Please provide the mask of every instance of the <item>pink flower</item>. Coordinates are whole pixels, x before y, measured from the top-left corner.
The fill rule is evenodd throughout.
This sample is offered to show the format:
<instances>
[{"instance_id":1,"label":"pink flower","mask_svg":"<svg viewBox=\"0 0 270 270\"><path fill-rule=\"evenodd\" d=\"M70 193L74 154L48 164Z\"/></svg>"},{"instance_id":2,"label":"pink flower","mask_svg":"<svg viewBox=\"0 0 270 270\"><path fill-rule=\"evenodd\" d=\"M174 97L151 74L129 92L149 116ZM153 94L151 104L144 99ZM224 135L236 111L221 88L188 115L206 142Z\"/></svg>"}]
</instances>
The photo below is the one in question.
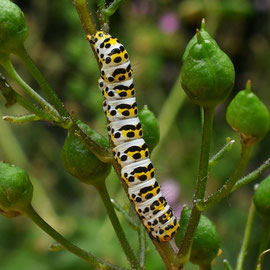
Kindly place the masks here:
<instances>
[{"instance_id":1,"label":"pink flower","mask_svg":"<svg viewBox=\"0 0 270 270\"><path fill-rule=\"evenodd\" d=\"M159 23L159 27L164 33L168 33L169 34L174 33L179 29L180 23L178 18L176 14L172 12L167 12L160 18Z\"/></svg>"}]
</instances>

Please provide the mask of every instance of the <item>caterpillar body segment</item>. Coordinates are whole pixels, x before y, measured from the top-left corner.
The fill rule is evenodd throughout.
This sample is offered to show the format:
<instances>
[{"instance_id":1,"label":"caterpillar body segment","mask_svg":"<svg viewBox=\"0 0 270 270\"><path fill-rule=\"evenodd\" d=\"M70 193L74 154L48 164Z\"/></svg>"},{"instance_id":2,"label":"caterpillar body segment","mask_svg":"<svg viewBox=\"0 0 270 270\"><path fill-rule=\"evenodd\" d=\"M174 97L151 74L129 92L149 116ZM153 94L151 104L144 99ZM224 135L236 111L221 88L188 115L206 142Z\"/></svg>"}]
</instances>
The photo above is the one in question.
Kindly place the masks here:
<instances>
[{"instance_id":1,"label":"caterpillar body segment","mask_svg":"<svg viewBox=\"0 0 270 270\"><path fill-rule=\"evenodd\" d=\"M155 177L155 173L154 168L149 157L149 150L142 136L142 129L138 116L138 110L136 102L134 85L132 77L132 70L127 51L121 43L115 38L104 32L100 31L92 36L87 36L88 40L92 43L101 65L101 75L98 81L99 87L105 99L103 103L103 108L109 123L107 127L110 138L114 144L113 153L114 157L121 167L121 177L128 187L128 195L137 213L151 237L161 242L170 241L179 229L179 224L171 208L162 194L160 187Z\"/></svg>"}]
</instances>

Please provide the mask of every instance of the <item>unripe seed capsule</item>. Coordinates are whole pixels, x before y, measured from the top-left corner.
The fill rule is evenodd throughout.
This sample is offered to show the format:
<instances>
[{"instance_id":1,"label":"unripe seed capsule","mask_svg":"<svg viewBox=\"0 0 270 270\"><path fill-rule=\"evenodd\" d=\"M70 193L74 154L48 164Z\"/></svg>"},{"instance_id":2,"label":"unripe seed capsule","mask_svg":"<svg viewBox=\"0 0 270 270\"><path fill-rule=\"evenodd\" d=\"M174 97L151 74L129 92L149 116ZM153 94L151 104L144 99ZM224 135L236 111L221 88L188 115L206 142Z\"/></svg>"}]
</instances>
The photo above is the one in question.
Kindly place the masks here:
<instances>
[{"instance_id":1,"label":"unripe seed capsule","mask_svg":"<svg viewBox=\"0 0 270 270\"><path fill-rule=\"evenodd\" d=\"M151 153L158 143L160 138L160 130L159 123L153 112L146 106L144 106L144 107L139 113L138 117L139 117L143 132L143 137L150 151Z\"/></svg>"},{"instance_id":2,"label":"unripe seed capsule","mask_svg":"<svg viewBox=\"0 0 270 270\"><path fill-rule=\"evenodd\" d=\"M265 219L270 220L270 176L268 176L262 181L261 182L255 192L253 199L256 209L260 216L264 218Z\"/></svg>"},{"instance_id":3,"label":"unripe seed capsule","mask_svg":"<svg viewBox=\"0 0 270 270\"><path fill-rule=\"evenodd\" d=\"M181 84L184 90L192 102L204 107L214 107L225 100L230 93L234 84L235 73L233 64L229 58L218 46L208 33L203 29L202 33L197 29L196 41L193 40L187 47L183 59L183 64L181 72Z\"/></svg>"},{"instance_id":4,"label":"unripe seed capsule","mask_svg":"<svg viewBox=\"0 0 270 270\"><path fill-rule=\"evenodd\" d=\"M25 209L31 205L32 198L33 192L33 186L26 171L18 167L6 163L0 162L0 213L1 213L8 217L13 217L21 213Z\"/></svg>"},{"instance_id":5,"label":"unripe seed capsule","mask_svg":"<svg viewBox=\"0 0 270 270\"><path fill-rule=\"evenodd\" d=\"M251 85L250 80L247 84L246 89L239 92L230 103L227 109L226 115L226 119L230 126L235 130L239 132L244 142L252 143L256 143L260 141L266 134L269 129L270 123L270 116L268 111L264 104L260 100L255 94L251 92Z\"/></svg>"},{"instance_id":6,"label":"unripe seed capsule","mask_svg":"<svg viewBox=\"0 0 270 270\"><path fill-rule=\"evenodd\" d=\"M111 164L101 162L93 153L88 150L86 146L82 143L80 139L70 132L69 132L65 140L62 150L62 161L66 170L73 176L79 180L87 184L94 185L103 184L111 169ZM95 131L91 129L88 125L78 120L78 126L93 140L101 146L106 147L110 147L107 139Z\"/></svg>"},{"instance_id":7,"label":"unripe seed capsule","mask_svg":"<svg viewBox=\"0 0 270 270\"><path fill-rule=\"evenodd\" d=\"M28 28L26 24L24 14L18 6L12 2L8 0L0 0L0 53L11 53L15 52L18 48L22 47L25 40L28 34Z\"/></svg>"},{"instance_id":8,"label":"unripe seed capsule","mask_svg":"<svg viewBox=\"0 0 270 270\"><path fill-rule=\"evenodd\" d=\"M220 250L220 237L216 229L216 226L205 216L202 214L194 236L190 257L190 261L193 263L201 266L211 264L212 260L217 256ZM189 219L191 213L191 209L184 207L181 213L180 224L181 229L178 233L175 238L176 242L179 246L184 237L185 232L187 228Z\"/></svg>"}]
</instances>

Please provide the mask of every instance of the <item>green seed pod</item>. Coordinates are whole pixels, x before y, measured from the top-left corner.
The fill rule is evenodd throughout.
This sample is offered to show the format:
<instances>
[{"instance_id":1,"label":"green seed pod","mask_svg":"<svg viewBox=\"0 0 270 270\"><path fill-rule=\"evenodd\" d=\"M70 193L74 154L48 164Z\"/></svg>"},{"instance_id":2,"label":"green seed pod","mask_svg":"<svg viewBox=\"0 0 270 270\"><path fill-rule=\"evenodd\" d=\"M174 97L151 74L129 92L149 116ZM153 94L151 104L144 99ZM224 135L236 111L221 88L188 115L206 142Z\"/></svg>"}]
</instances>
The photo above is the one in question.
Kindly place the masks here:
<instances>
[{"instance_id":1,"label":"green seed pod","mask_svg":"<svg viewBox=\"0 0 270 270\"><path fill-rule=\"evenodd\" d=\"M235 130L239 132L244 142L255 143L259 142L266 134L269 129L270 123L270 116L268 111L264 104L260 100L255 94L251 92L251 86L250 81L247 82L246 89L239 92L230 103L227 109L226 115L226 119L230 126Z\"/></svg>"},{"instance_id":2,"label":"green seed pod","mask_svg":"<svg viewBox=\"0 0 270 270\"><path fill-rule=\"evenodd\" d=\"M6 163L0 162L0 212L8 217L13 217L21 213L25 209L31 205L32 198L33 192L33 186L26 171L18 167Z\"/></svg>"},{"instance_id":3,"label":"green seed pod","mask_svg":"<svg viewBox=\"0 0 270 270\"><path fill-rule=\"evenodd\" d=\"M217 46L215 47L219 48L216 42L211 36L205 29L205 20L203 19L201 24L200 33L204 40L207 40L213 44L213 46ZM184 54L182 58L183 62L185 61L188 55L190 49L197 41L197 34L195 34L192 39L191 39L186 47Z\"/></svg>"},{"instance_id":4,"label":"green seed pod","mask_svg":"<svg viewBox=\"0 0 270 270\"><path fill-rule=\"evenodd\" d=\"M181 84L184 90L193 103L197 104L204 107L214 107L225 100L230 93L234 84L235 73L233 64L229 58L218 46L208 33L203 29L202 33L197 29L196 40L191 41L191 42L186 49L181 73Z\"/></svg>"},{"instance_id":5,"label":"green seed pod","mask_svg":"<svg viewBox=\"0 0 270 270\"><path fill-rule=\"evenodd\" d=\"M193 263L201 266L205 265L209 265L218 254L220 249L220 237L216 229L216 227L205 215L201 215L200 221L196 230L193 242L191 251L190 260ZM186 206L181 213L180 224L180 228L182 228L178 233L175 238L177 245L179 246L183 238L188 225L189 218L192 211Z\"/></svg>"},{"instance_id":6,"label":"green seed pod","mask_svg":"<svg viewBox=\"0 0 270 270\"><path fill-rule=\"evenodd\" d=\"M267 177L262 181L261 182L255 192L253 199L256 209L258 213L263 219L267 219L270 220L270 175Z\"/></svg>"},{"instance_id":7,"label":"green seed pod","mask_svg":"<svg viewBox=\"0 0 270 270\"><path fill-rule=\"evenodd\" d=\"M80 141L80 139L70 132L69 132L65 140L62 150L62 161L66 170L73 176L79 180L85 183L90 185L94 185L103 184L111 169L111 164L101 162L93 153L89 151L85 145ZM80 128L97 143L101 146L105 147L109 147L108 141L106 138L90 128L88 125L80 121L76 122Z\"/></svg>"},{"instance_id":8,"label":"green seed pod","mask_svg":"<svg viewBox=\"0 0 270 270\"><path fill-rule=\"evenodd\" d=\"M139 117L143 132L143 137L150 151L151 153L158 143L160 138L160 129L158 121L153 112L149 110L147 106L145 104L144 108L139 112L138 118Z\"/></svg>"},{"instance_id":9,"label":"green seed pod","mask_svg":"<svg viewBox=\"0 0 270 270\"><path fill-rule=\"evenodd\" d=\"M8 0L0 0L0 52L5 53L12 53L22 46L28 34L28 28L26 24L24 14L18 6L12 2Z\"/></svg>"}]
</instances>

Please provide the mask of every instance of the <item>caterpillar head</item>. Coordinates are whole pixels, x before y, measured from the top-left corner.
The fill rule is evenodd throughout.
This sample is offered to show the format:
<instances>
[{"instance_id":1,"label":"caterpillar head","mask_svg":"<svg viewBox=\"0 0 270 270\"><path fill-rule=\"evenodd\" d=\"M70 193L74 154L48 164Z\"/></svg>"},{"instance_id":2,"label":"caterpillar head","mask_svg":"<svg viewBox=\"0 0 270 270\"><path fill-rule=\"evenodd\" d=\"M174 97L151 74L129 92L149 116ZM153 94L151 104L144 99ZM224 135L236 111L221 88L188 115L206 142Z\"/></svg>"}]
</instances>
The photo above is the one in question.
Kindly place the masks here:
<instances>
[{"instance_id":1,"label":"caterpillar head","mask_svg":"<svg viewBox=\"0 0 270 270\"><path fill-rule=\"evenodd\" d=\"M97 32L93 35L87 35L87 40L88 38L89 42L95 45L98 41L103 40L107 38L109 38L112 36L102 31L99 31Z\"/></svg>"}]
</instances>

